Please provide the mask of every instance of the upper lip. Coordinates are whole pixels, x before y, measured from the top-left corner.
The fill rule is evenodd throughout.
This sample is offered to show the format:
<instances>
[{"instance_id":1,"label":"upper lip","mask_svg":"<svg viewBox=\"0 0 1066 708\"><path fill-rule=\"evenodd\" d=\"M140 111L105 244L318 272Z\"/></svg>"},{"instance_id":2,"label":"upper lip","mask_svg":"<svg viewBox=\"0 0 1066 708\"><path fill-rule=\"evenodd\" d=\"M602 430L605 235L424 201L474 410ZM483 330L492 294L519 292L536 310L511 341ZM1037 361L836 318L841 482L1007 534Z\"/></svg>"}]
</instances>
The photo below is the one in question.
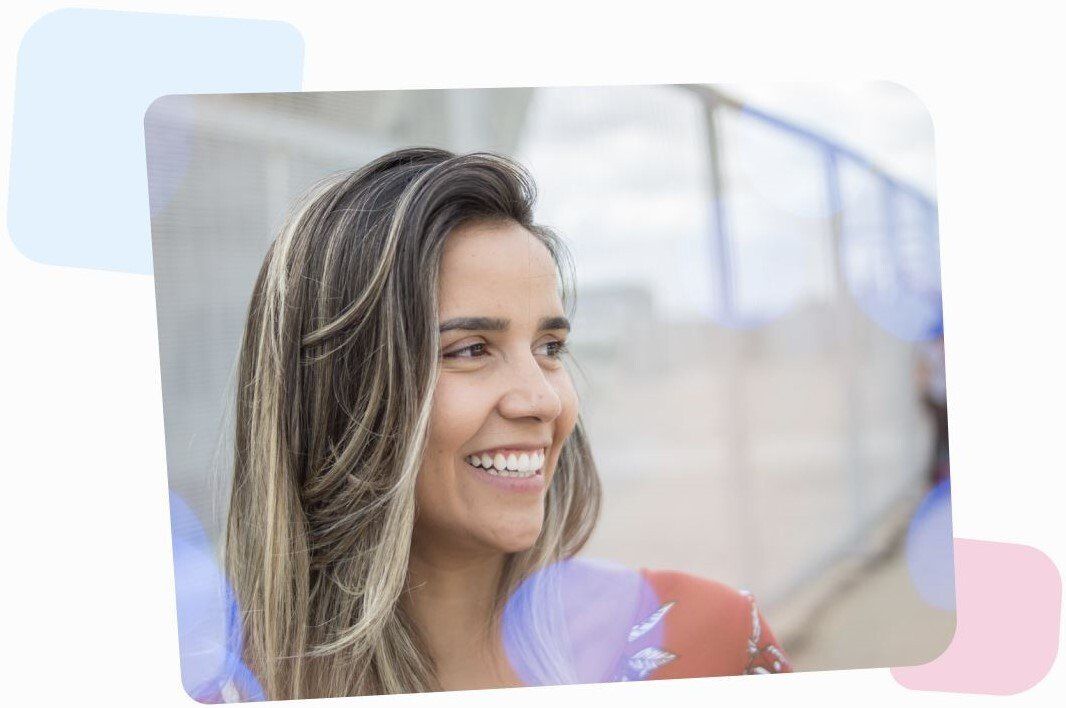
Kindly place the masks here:
<instances>
[{"instance_id":1,"label":"upper lip","mask_svg":"<svg viewBox=\"0 0 1066 708\"><path fill-rule=\"evenodd\" d=\"M536 443L506 443L483 449L469 454L478 455L498 451L508 450L519 451L535 451L550 448L551 441Z\"/></svg>"}]
</instances>

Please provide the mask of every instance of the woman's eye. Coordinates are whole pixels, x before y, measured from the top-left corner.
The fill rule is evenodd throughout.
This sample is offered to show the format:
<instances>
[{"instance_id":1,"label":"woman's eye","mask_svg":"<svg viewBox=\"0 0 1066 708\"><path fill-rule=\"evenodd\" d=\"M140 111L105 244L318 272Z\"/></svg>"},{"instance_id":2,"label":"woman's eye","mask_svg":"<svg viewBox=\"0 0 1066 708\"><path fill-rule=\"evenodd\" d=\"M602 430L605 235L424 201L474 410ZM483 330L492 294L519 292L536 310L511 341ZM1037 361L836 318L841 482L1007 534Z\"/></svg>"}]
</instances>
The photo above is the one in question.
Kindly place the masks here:
<instances>
[{"instance_id":1,"label":"woman's eye","mask_svg":"<svg viewBox=\"0 0 1066 708\"><path fill-rule=\"evenodd\" d=\"M457 350L443 354L443 358L478 358L484 354L485 343L475 343Z\"/></svg>"},{"instance_id":2,"label":"woman's eye","mask_svg":"<svg viewBox=\"0 0 1066 708\"><path fill-rule=\"evenodd\" d=\"M554 340L541 345L547 348L547 355L552 358L560 358L562 354L567 352L568 350L566 343L562 341Z\"/></svg>"}]
</instances>

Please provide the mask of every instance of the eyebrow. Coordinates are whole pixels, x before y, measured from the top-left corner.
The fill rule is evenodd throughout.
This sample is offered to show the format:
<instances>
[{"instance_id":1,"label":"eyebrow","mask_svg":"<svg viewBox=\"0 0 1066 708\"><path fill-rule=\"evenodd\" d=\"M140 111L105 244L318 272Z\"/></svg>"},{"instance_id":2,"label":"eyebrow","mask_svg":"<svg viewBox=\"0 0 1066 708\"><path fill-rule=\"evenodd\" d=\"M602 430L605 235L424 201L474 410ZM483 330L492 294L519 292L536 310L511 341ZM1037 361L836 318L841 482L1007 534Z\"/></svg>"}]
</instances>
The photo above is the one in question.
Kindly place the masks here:
<instances>
[{"instance_id":1,"label":"eyebrow","mask_svg":"<svg viewBox=\"0 0 1066 708\"><path fill-rule=\"evenodd\" d=\"M481 317L456 317L443 322L440 326L440 333L454 330L473 331L506 331L510 324L510 320L503 318ZM570 331L571 327L569 320L562 316L549 316L541 319L538 326L538 331L560 329Z\"/></svg>"}]
</instances>

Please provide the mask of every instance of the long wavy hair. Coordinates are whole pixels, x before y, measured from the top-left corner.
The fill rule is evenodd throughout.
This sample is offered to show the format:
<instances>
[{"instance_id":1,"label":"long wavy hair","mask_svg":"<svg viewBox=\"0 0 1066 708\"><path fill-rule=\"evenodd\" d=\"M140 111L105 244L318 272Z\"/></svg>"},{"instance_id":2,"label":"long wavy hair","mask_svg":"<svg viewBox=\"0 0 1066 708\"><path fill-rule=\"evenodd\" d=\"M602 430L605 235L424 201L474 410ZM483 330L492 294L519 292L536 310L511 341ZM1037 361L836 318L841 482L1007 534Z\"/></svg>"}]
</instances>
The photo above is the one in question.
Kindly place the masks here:
<instances>
[{"instance_id":1,"label":"long wavy hair","mask_svg":"<svg viewBox=\"0 0 1066 708\"><path fill-rule=\"evenodd\" d=\"M240 655L256 675L269 699L419 692L439 689L434 665L417 626L403 604L412 534L417 515L415 492L439 368L438 278L444 241L457 226L477 220L508 220L522 225L545 244L559 268L563 303L573 309L573 264L560 238L532 221L536 185L520 164L490 153L457 155L439 149L413 148L390 153L357 170L328 177L296 201L264 260L253 290L238 365L234 467L226 532L225 565L239 608ZM598 517L601 489L581 417L564 445L547 497L542 533L532 548L508 556L499 586L495 622L518 585L538 570L575 555L589 538ZM568 682L550 637L525 641L544 682Z\"/></svg>"}]
</instances>

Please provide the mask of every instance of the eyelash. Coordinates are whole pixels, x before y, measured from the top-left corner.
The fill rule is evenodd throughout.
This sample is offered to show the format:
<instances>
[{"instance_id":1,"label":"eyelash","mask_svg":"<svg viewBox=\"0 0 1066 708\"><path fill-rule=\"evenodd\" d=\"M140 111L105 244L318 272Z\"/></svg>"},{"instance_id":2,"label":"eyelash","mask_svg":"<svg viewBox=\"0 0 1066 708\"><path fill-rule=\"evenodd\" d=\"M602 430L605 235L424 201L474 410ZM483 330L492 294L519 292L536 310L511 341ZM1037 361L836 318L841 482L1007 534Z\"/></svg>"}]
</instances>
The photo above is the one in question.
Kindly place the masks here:
<instances>
[{"instance_id":1,"label":"eyelash","mask_svg":"<svg viewBox=\"0 0 1066 708\"><path fill-rule=\"evenodd\" d=\"M472 350L477 347L483 347L488 346L484 343L480 342L443 354L443 358L466 358L471 359L482 358L479 356L462 357L458 354ZM565 342L557 340L544 343L547 345L557 345L553 353L547 355L553 359L560 359L562 355L570 350Z\"/></svg>"},{"instance_id":2,"label":"eyelash","mask_svg":"<svg viewBox=\"0 0 1066 708\"><path fill-rule=\"evenodd\" d=\"M554 344L554 348L548 356L554 359L557 359L570 350L566 349L566 342L558 339L552 339L552 340L544 343L545 347L550 347Z\"/></svg>"},{"instance_id":3,"label":"eyelash","mask_svg":"<svg viewBox=\"0 0 1066 708\"><path fill-rule=\"evenodd\" d=\"M444 358L480 358L477 356L458 356L464 352L471 351L478 347L484 348L486 345L483 343L476 343L449 353L443 354Z\"/></svg>"}]
</instances>

